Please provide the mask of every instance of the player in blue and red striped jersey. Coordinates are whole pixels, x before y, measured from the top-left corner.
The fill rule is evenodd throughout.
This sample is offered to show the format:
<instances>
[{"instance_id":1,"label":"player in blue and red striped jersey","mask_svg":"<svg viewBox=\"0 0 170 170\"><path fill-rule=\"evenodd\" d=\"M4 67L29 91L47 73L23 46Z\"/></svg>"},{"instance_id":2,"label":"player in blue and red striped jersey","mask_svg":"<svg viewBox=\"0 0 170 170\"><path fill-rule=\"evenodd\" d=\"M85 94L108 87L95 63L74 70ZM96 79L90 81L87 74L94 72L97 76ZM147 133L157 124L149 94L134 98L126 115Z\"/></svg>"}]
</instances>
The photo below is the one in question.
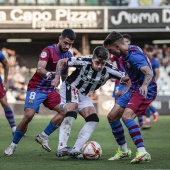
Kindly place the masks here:
<instances>
[{"instance_id":1,"label":"player in blue and red striped jersey","mask_svg":"<svg viewBox=\"0 0 170 170\"><path fill-rule=\"evenodd\" d=\"M124 42L123 37L120 33L113 31L108 35L104 41L104 45L108 50L112 54L119 58L121 55L125 66L125 69L131 80L131 86L128 92L124 93L119 99L108 115L108 120L112 130L112 132L119 146L118 150L114 157L113 157L108 160L116 160L120 159L124 157L131 157L131 151L132 150L128 149L126 141L122 124L120 121L121 117L123 121L128 130L133 142L136 145L137 151L135 158L130 163L138 163L142 161L150 161L152 156L146 151L140 129L134 119L138 116L143 114L146 110L152 101L156 98L157 92L157 86L153 74L152 67L148 58L139 47L132 45L129 46Z\"/></svg>"},{"instance_id":2,"label":"player in blue and red striped jersey","mask_svg":"<svg viewBox=\"0 0 170 170\"><path fill-rule=\"evenodd\" d=\"M113 92L112 97L115 98L115 103L119 97L125 92L128 90L129 86L129 83L128 86L120 83L119 80L116 80L115 82L115 86ZM112 63L116 62L117 67L120 71L125 72L126 72L125 67L124 69L124 64L122 60L122 57L118 58L116 56L112 55L111 54L110 61ZM129 46L131 43L131 36L128 34L123 34L124 39L125 43L127 43Z\"/></svg>"},{"instance_id":3,"label":"player in blue and red striped jersey","mask_svg":"<svg viewBox=\"0 0 170 170\"><path fill-rule=\"evenodd\" d=\"M2 82L2 79L0 75L0 102L4 110L6 118L8 121L12 130L12 133L14 133L16 129L16 125L15 123L13 111L12 111L10 106L9 105L7 101L6 92L8 89L7 85L8 77L9 67L7 59L5 57L1 51L0 52L0 61L2 64L4 68L4 82Z\"/></svg>"},{"instance_id":4,"label":"player in blue and red striped jersey","mask_svg":"<svg viewBox=\"0 0 170 170\"><path fill-rule=\"evenodd\" d=\"M38 66L36 72L30 80L28 84L27 94L25 102L25 108L24 106L25 113L23 118L18 125L16 130L14 134L13 141L5 151L4 154L10 157L14 152L19 142L26 132L28 127L29 122L33 119L34 115L39 112L39 108L41 103L43 103L45 107L49 108L50 110L54 110L58 112L52 119L43 132L36 137L36 141L40 143L45 150L52 151L48 145L48 136L59 127L61 123L64 118L65 114L59 107L60 101L60 96L58 92L54 88L51 83L55 76L55 72L57 63L60 59L73 57L69 49L72 45L76 37L74 31L70 29L66 29L62 31L61 36L59 36L59 40L58 44L46 47L47 48L43 49L39 57ZM64 69L62 74L67 76L67 68Z\"/></svg>"},{"instance_id":5,"label":"player in blue and red striped jersey","mask_svg":"<svg viewBox=\"0 0 170 170\"><path fill-rule=\"evenodd\" d=\"M152 67L154 76L156 81L158 80L159 76L159 62L154 56L154 50L153 46L150 45L148 46L144 49L145 54L147 55L150 60ZM142 129L147 129L151 127L150 124L150 112L154 113L153 114L153 122L157 122L159 115L159 114L154 106L153 107L152 103L146 111L146 119L143 124L145 124L142 127Z\"/></svg>"}]
</instances>

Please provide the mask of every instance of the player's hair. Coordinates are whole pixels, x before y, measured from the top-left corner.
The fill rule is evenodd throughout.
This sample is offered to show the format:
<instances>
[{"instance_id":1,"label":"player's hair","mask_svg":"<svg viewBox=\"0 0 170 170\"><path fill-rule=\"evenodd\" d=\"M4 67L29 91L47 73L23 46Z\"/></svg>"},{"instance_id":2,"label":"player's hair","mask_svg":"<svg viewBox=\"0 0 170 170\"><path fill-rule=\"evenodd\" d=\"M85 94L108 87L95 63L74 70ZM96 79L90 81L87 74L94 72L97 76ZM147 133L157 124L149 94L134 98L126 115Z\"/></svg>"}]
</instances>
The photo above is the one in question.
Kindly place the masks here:
<instances>
[{"instance_id":1,"label":"player's hair","mask_svg":"<svg viewBox=\"0 0 170 170\"><path fill-rule=\"evenodd\" d=\"M145 48L145 51L149 52L153 52L154 50L153 46L149 45Z\"/></svg>"},{"instance_id":2,"label":"player's hair","mask_svg":"<svg viewBox=\"0 0 170 170\"><path fill-rule=\"evenodd\" d=\"M131 40L131 36L128 34L123 34L123 38L125 38Z\"/></svg>"},{"instance_id":3,"label":"player's hair","mask_svg":"<svg viewBox=\"0 0 170 170\"><path fill-rule=\"evenodd\" d=\"M112 31L114 32L112 32L105 38L104 42L104 46L110 45L115 43L116 42L123 43L124 42L123 39L123 35L118 32Z\"/></svg>"},{"instance_id":4,"label":"player's hair","mask_svg":"<svg viewBox=\"0 0 170 170\"><path fill-rule=\"evenodd\" d=\"M61 34L62 37L65 38L69 38L71 40L75 40L76 39L76 35L74 31L71 29L64 29Z\"/></svg>"},{"instance_id":5,"label":"player's hair","mask_svg":"<svg viewBox=\"0 0 170 170\"><path fill-rule=\"evenodd\" d=\"M99 58L105 60L107 60L109 57L109 53L107 49L105 47L101 46L97 46L93 51L93 58Z\"/></svg>"}]
</instances>

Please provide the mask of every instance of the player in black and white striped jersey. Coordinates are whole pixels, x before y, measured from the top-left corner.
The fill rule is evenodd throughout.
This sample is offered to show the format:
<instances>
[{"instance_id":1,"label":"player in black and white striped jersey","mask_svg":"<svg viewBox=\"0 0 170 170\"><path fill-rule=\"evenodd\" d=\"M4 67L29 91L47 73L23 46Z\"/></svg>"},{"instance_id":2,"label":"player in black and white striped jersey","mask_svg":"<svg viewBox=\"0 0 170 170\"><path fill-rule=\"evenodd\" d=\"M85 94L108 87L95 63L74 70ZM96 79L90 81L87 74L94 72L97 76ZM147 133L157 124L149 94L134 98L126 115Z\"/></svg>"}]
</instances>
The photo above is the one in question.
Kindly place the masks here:
<instances>
[{"instance_id":1,"label":"player in black and white striped jersey","mask_svg":"<svg viewBox=\"0 0 170 170\"><path fill-rule=\"evenodd\" d=\"M76 68L71 75L67 77L65 81L62 84L60 88L61 101L60 106L66 111L66 115L73 114L77 114L77 109L80 115L84 118L86 122L85 124L79 133L78 138L72 149L68 153L69 155L74 156L81 154L81 150L83 146L89 139L99 120L96 110L91 100L88 96L88 92L93 92L106 83L108 79L117 78L120 82L125 83L130 79L124 75L126 74L120 71L112 65L107 62L109 55L108 51L103 46L99 46L94 49L92 57L87 56L79 57L77 58L73 57L69 59L61 59L58 63L56 69L56 75L54 80L53 78L52 84L55 88L59 83L59 78L64 67L74 67ZM59 145L64 148L57 151L56 156L66 156L67 142L69 137L68 133L64 130L72 127L67 124L71 124L69 120L69 116L67 116L62 123L60 129ZM63 150L64 154L61 154Z\"/></svg>"}]
</instances>

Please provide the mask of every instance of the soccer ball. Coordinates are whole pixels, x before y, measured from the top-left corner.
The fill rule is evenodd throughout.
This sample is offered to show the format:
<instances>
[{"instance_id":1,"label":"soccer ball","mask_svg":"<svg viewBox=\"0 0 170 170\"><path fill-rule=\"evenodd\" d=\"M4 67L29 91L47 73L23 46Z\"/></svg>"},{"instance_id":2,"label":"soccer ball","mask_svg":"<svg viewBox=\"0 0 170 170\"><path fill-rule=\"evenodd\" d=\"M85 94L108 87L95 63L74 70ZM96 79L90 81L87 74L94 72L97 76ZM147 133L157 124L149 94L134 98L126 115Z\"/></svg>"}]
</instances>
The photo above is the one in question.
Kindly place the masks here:
<instances>
[{"instance_id":1,"label":"soccer ball","mask_svg":"<svg viewBox=\"0 0 170 170\"><path fill-rule=\"evenodd\" d=\"M82 152L84 159L91 160L96 160L100 158L102 154L102 150L101 146L96 142L94 141L90 141L88 142L83 146L82 151Z\"/></svg>"}]
</instances>

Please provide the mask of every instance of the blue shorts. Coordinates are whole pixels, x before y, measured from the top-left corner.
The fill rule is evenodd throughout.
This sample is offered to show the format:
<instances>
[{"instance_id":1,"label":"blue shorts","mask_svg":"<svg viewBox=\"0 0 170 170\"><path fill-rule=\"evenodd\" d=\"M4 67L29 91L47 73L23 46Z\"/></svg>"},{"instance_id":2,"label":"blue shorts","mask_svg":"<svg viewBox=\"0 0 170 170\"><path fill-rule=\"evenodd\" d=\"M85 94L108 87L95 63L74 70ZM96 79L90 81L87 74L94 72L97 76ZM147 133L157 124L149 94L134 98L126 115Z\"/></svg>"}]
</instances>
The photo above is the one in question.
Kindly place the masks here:
<instances>
[{"instance_id":1,"label":"blue shorts","mask_svg":"<svg viewBox=\"0 0 170 170\"><path fill-rule=\"evenodd\" d=\"M49 108L51 110L62 101L61 100L59 93L55 91L47 93L45 92L29 91L27 91L25 103L24 109L29 108L34 109L36 112L37 113L39 112L40 104L43 103L45 107Z\"/></svg>"},{"instance_id":2,"label":"blue shorts","mask_svg":"<svg viewBox=\"0 0 170 170\"><path fill-rule=\"evenodd\" d=\"M130 99L131 95L131 93L129 91L123 94L123 95L118 98L117 104L121 106L123 108L125 108L127 105Z\"/></svg>"},{"instance_id":3,"label":"blue shorts","mask_svg":"<svg viewBox=\"0 0 170 170\"><path fill-rule=\"evenodd\" d=\"M127 85L123 85L119 83L120 84L115 85L115 87L112 95L113 99L114 97L116 100L120 97L116 96L116 93L119 93L117 92L122 91L126 89Z\"/></svg>"}]
</instances>

